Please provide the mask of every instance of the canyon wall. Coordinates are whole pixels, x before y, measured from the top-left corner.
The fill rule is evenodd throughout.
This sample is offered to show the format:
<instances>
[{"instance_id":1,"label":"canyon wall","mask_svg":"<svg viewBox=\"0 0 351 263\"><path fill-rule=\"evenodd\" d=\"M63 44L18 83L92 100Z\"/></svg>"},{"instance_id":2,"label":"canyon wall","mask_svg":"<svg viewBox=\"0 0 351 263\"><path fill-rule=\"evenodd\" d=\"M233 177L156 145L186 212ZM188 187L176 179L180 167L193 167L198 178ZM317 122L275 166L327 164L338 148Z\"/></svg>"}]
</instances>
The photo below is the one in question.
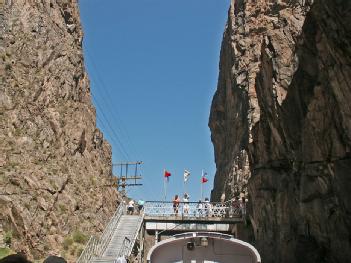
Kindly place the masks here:
<instances>
[{"instance_id":1,"label":"canyon wall","mask_svg":"<svg viewBox=\"0 0 351 263\"><path fill-rule=\"evenodd\" d=\"M96 113L91 101L89 82L83 63L82 44L83 35L79 15L77 0L0 0L0 130L0 221L4 232L12 236L12 249L16 251L24 251L32 258L40 258L51 253L58 254L62 252L62 244L65 238L74 232L86 235L100 232L118 205L118 193L111 185L111 147L104 139L103 135L96 127ZM80 253L71 251L75 257Z\"/></svg>"},{"instance_id":2,"label":"canyon wall","mask_svg":"<svg viewBox=\"0 0 351 263\"><path fill-rule=\"evenodd\" d=\"M263 262L349 262L351 255L351 175L350 145L351 140L351 0L255 0L232 0L222 44L218 85L212 104L209 125L212 133L217 171L211 199L218 200L224 191L228 199L245 190L250 206L250 221L255 238L254 243L263 257Z\"/></svg>"}]
</instances>

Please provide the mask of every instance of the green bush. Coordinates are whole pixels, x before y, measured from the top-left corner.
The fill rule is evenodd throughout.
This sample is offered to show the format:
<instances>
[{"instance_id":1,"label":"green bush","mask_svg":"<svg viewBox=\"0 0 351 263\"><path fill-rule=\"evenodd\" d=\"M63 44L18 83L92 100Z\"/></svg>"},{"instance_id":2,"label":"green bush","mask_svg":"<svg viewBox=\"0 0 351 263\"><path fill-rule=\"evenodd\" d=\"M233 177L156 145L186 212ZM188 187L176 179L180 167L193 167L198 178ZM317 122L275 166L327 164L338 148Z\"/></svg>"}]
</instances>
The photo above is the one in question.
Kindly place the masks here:
<instances>
[{"instance_id":1,"label":"green bush","mask_svg":"<svg viewBox=\"0 0 351 263\"><path fill-rule=\"evenodd\" d=\"M13 251L11 249L7 248L0 248L0 259L1 259L11 254L13 254Z\"/></svg>"},{"instance_id":2,"label":"green bush","mask_svg":"<svg viewBox=\"0 0 351 263\"><path fill-rule=\"evenodd\" d=\"M12 238L13 234L12 236L12 231L7 231L6 233L5 231L4 239L5 240L3 240L6 245L10 247L12 242Z\"/></svg>"},{"instance_id":3,"label":"green bush","mask_svg":"<svg viewBox=\"0 0 351 263\"><path fill-rule=\"evenodd\" d=\"M76 248L78 248L74 245L73 245L70 250L70 255L74 256L76 251Z\"/></svg>"},{"instance_id":4,"label":"green bush","mask_svg":"<svg viewBox=\"0 0 351 263\"><path fill-rule=\"evenodd\" d=\"M67 207L63 204L59 204L58 207L59 205L59 209L61 213L65 213L67 211Z\"/></svg>"},{"instance_id":5,"label":"green bush","mask_svg":"<svg viewBox=\"0 0 351 263\"><path fill-rule=\"evenodd\" d=\"M76 256L79 257L82 253L84 249L84 248L81 247L77 249Z\"/></svg>"},{"instance_id":6,"label":"green bush","mask_svg":"<svg viewBox=\"0 0 351 263\"><path fill-rule=\"evenodd\" d=\"M72 236L74 241L74 242L78 243L83 244L87 241L88 237L78 230L74 232Z\"/></svg>"},{"instance_id":7,"label":"green bush","mask_svg":"<svg viewBox=\"0 0 351 263\"><path fill-rule=\"evenodd\" d=\"M73 243L73 239L70 237L66 237L63 242L63 248L66 250L70 249L69 248Z\"/></svg>"}]
</instances>

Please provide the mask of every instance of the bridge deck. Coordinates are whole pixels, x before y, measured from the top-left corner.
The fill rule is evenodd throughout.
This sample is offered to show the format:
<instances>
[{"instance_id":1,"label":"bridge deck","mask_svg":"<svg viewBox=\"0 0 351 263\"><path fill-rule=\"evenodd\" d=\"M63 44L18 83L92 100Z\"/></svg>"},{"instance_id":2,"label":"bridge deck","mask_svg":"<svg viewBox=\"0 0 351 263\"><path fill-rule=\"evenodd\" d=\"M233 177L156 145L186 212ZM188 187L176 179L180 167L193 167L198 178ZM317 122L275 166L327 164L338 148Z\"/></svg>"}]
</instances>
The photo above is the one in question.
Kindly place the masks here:
<instances>
[{"instance_id":1,"label":"bridge deck","mask_svg":"<svg viewBox=\"0 0 351 263\"><path fill-rule=\"evenodd\" d=\"M146 202L144 209L144 216L145 228L148 232L157 231L166 232L199 231L205 231L228 232L230 229L230 225L243 222L243 211L230 203L217 203L181 202L176 208L172 202L164 202L154 201L152 202Z\"/></svg>"},{"instance_id":2,"label":"bridge deck","mask_svg":"<svg viewBox=\"0 0 351 263\"><path fill-rule=\"evenodd\" d=\"M197 202L181 202L176 206L171 202L149 201L144 204L144 218L145 222L153 222L196 223L208 223L227 224L243 222L243 218L246 210L238 204L230 202L221 203Z\"/></svg>"},{"instance_id":3,"label":"bridge deck","mask_svg":"<svg viewBox=\"0 0 351 263\"><path fill-rule=\"evenodd\" d=\"M214 224L212 223L221 224L228 224L239 223L243 221L242 217L194 217L188 216L190 217L184 216L164 216L158 215L160 216L152 215L145 215L144 217L144 221L147 222L160 222L169 223L189 223L210 224Z\"/></svg>"}]
</instances>

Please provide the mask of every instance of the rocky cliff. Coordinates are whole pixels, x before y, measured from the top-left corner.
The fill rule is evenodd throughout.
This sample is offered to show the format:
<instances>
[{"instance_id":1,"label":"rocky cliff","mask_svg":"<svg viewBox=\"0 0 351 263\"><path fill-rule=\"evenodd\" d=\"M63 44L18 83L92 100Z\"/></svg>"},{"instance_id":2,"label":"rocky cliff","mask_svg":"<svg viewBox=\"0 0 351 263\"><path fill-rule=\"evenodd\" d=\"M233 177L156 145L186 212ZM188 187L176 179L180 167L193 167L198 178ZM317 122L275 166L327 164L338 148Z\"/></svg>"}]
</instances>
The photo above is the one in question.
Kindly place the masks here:
<instances>
[{"instance_id":1,"label":"rocky cliff","mask_svg":"<svg viewBox=\"0 0 351 263\"><path fill-rule=\"evenodd\" d=\"M217 90L213 99L209 124L212 133L217 169L212 199L218 200L223 191L228 198L247 190L251 209L250 218L255 237L255 244L263 257L263 262L349 262L351 255L351 176L351 161L350 157L351 133L351 0L255 0L232 0L221 50L220 71Z\"/></svg>"},{"instance_id":2,"label":"rocky cliff","mask_svg":"<svg viewBox=\"0 0 351 263\"><path fill-rule=\"evenodd\" d=\"M0 0L0 73L0 220L5 232L12 236L12 249L17 250L24 250L33 258L39 258L50 253L61 253L63 240L73 232L78 233L82 236L101 231L117 205L118 197L116 190L110 187L111 165L111 149L108 143L104 140L103 135L96 127L95 110L91 102L89 82L83 63L82 44L82 31L80 23L77 0L63 0L48 1L36 0ZM74 257L79 251L70 251Z\"/></svg>"}]
</instances>

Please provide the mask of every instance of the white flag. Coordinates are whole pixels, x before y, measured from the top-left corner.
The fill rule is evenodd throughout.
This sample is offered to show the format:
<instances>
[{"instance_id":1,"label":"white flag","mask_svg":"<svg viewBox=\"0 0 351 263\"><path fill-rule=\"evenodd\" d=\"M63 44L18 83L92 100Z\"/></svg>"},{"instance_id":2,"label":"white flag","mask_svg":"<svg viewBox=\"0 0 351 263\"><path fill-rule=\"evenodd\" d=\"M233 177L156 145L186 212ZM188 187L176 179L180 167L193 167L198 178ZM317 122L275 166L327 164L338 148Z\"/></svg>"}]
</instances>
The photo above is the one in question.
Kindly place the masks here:
<instances>
[{"instance_id":1,"label":"white flag","mask_svg":"<svg viewBox=\"0 0 351 263\"><path fill-rule=\"evenodd\" d=\"M184 170L184 182L187 182L189 175L190 177L190 172L186 170Z\"/></svg>"}]
</instances>

